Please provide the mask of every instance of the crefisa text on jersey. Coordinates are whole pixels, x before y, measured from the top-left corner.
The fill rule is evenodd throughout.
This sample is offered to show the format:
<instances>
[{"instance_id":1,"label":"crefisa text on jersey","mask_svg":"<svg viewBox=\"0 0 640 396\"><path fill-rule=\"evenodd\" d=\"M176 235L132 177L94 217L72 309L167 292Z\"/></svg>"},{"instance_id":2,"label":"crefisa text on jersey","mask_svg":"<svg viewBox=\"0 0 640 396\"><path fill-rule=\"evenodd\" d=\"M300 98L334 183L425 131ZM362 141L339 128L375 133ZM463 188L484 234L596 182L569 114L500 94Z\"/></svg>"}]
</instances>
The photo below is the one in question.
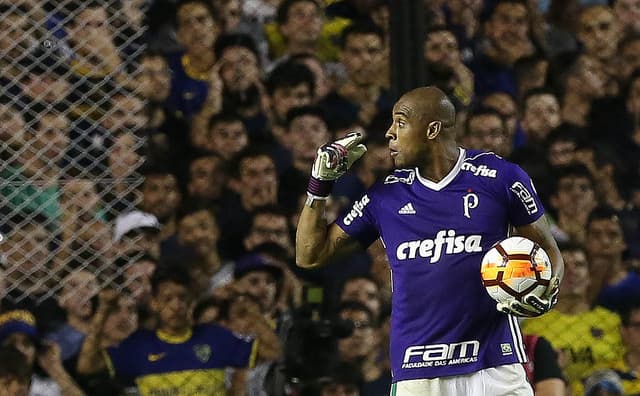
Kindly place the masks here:
<instances>
[{"instance_id":1,"label":"crefisa text on jersey","mask_svg":"<svg viewBox=\"0 0 640 396\"><path fill-rule=\"evenodd\" d=\"M360 200L355 201L350 212L345 216L344 221L344 225L350 225L354 219L358 217L362 217L364 208L370 201L369 197L365 194Z\"/></svg>"},{"instance_id":2,"label":"crefisa text on jersey","mask_svg":"<svg viewBox=\"0 0 640 396\"><path fill-rule=\"evenodd\" d=\"M398 260L416 259L416 257L427 258L431 258L429 263L437 263L441 258L444 251L444 254L473 253L482 251L481 243L482 235L456 235L456 230L441 230L436 233L435 239L429 239L401 242L396 249L396 256Z\"/></svg>"},{"instance_id":3,"label":"crefisa text on jersey","mask_svg":"<svg viewBox=\"0 0 640 396\"><path fill-rule=\"evenodd\" d=\"M496 178L497 174L497 170L488 168L486 165L482 165L476 166L468 162L464 162L461 166L462 171L463 170L472 172L475 176L481 176L485 177Z\"/></svg>"}]
</instances>

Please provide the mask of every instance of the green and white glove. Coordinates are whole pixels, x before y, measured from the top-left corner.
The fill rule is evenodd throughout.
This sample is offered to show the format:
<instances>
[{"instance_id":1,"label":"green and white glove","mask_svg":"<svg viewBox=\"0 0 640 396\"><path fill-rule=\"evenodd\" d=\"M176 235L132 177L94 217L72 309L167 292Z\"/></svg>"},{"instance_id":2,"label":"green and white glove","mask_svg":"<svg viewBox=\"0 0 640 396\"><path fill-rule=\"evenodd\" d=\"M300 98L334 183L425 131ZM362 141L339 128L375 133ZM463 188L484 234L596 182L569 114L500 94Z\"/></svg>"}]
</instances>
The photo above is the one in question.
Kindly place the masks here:
<instances>
[{"instance_id":1,"label":"green and white glove","mask_svg":"<svg viewBox=\"0 0 640 396\"><path fill-rule=\"evenodd\" d=\"M539 297L533 294L528 294L522 298L522 302L514 298L504 302L497 303L496 307L498 311L521 317L535 317L540 316L552 309L557 304L559 289L559 279L554 275L550 280L547 288L543 296Z\"/></svg>"},{"instance_id":2,"label":"green and white glove","mask_svg":"<svg viewBox=\"0 0 640 396\"><path fill-rule=\"evenodd\" d=\"M334 181L344 174L352 165L357 160L364 155L367 150L365 145L361 143L363 139L362 133L353 132L340 139L322 146L317 150L317 154L312 168L312 172L307 191L309 196L319 199L324 199L329 196L333 187Z\"/></svg>"}]
</instances>

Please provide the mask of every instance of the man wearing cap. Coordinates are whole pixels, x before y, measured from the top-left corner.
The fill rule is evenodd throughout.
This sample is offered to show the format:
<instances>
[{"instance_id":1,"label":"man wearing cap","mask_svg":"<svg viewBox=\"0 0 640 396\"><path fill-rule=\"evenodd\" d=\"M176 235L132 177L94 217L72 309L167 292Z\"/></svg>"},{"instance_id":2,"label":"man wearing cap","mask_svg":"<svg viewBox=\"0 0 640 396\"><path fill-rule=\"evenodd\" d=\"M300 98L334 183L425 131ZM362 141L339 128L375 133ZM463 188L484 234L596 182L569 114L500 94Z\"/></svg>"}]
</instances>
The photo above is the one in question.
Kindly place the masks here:
<instances>
[{"instance_id":1,"label":"man wearing cap","mask_svg":"<svg viewBox=\"0 0 640 396\"><path fill-rule=\"evenodd\" d=\"M130 255L135 252L143 252L157 259L160 254L160 243L159 238L160 224L157 218L152 214L140 211L132 211L120 215L115 219L113 237L117 254L120 256L125 256Z\"/></svg>"},{"instance_id":2,"label":"man wearing cap","mask_svg":"<svg viewBox=\"0 0 640 396\"><path fill-rule=\"evenodd\" d=\"M55 396L80 396L84 394L63 367L59 348L56 344L41 341L38 334L35 317L30 312L22 310L13 310L0 315L0 347L13 347L22 353L26 358L28 364L33 368L36 363L48 377L42 376L36 373L32 377L30 395Z\"/></svg>"}]
</instances>

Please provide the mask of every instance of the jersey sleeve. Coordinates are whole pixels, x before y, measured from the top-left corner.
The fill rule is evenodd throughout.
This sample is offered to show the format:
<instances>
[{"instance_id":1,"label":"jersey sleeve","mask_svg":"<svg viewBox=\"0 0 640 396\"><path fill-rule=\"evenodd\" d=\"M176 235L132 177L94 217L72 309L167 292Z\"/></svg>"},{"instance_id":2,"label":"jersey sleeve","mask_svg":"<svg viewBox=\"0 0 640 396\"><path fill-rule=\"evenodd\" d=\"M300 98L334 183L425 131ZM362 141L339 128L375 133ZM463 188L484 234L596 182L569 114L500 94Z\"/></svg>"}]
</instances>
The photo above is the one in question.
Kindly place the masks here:
<instances>
[{"instance_id":1,"label":"jersey sleeve","mask_svg":"<svg viewBox=\"0 0 640 396\"><path fill-rule=\"evenodd\" d=\"M208 334L211 338L211 343L215 345L220 355L224 356L223 366L239 368L250 368L254 366L257 354L258 341L250 337L246 337L232 332L224 328L217 326L211 326L210 330Z\"/></svg>"},{"instance_id":2,"label":"jersey sleeve","mask_svg":"<svg viewBox=\"0 0 640 396\"><path fill-rule=\"evenodd\" d=\"M557 354L547 339L543 337L539 337L534 350L534 381L539 382L543 380L556 378L565 380L558 362L558 358Z\"/></svg>"},{"instance_id":3,"label":"jersey sleeve","mask_svg":"<svg viewBox=\"0 0 640 396\"><path fill-rule=\"evenodd\" d=\"M515 227L533 223L541 217L544 213L544 208L531 179L519 166L514 165L507 179L507 184L505 187L507 191L507 196L508 212L510 223Z\"/></svg>"},{"instance_id":4,"label":"jersey sleeve","mask_svg":"<svg viewBox=\"0 0 640 396\"><path fill-rule=\"evenodd\" d=\"M362 246L366 248L379 238L379 233L375 222L375 218L372 213L375 204L370 197L370 193L367 193L353 203L351 207L346 210L335 222L345 233L359 241Z\"/></svg>"}]
</instances>

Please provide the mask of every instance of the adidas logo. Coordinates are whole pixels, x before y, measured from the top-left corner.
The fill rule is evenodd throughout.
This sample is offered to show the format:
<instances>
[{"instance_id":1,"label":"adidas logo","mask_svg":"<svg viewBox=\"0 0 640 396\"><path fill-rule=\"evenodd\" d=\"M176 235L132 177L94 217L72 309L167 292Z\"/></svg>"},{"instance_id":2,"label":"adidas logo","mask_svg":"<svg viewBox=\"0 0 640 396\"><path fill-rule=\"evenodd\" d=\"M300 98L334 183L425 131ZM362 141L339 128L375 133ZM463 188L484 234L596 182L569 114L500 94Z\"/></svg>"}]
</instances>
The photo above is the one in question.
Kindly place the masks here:
<instances>
[{"instance_id":1,"label":"adidas logo","mask_svg":"<svg viewBox=\"0 0 640 396\"><path fill-rule=\"evenodd\" d=\"M401 214L405 215L412 214L416 214L416 212L412 204L413 203L408 203L403 206L403 207L399 209L398 213Z\"/></svg>"}]
</instances>

